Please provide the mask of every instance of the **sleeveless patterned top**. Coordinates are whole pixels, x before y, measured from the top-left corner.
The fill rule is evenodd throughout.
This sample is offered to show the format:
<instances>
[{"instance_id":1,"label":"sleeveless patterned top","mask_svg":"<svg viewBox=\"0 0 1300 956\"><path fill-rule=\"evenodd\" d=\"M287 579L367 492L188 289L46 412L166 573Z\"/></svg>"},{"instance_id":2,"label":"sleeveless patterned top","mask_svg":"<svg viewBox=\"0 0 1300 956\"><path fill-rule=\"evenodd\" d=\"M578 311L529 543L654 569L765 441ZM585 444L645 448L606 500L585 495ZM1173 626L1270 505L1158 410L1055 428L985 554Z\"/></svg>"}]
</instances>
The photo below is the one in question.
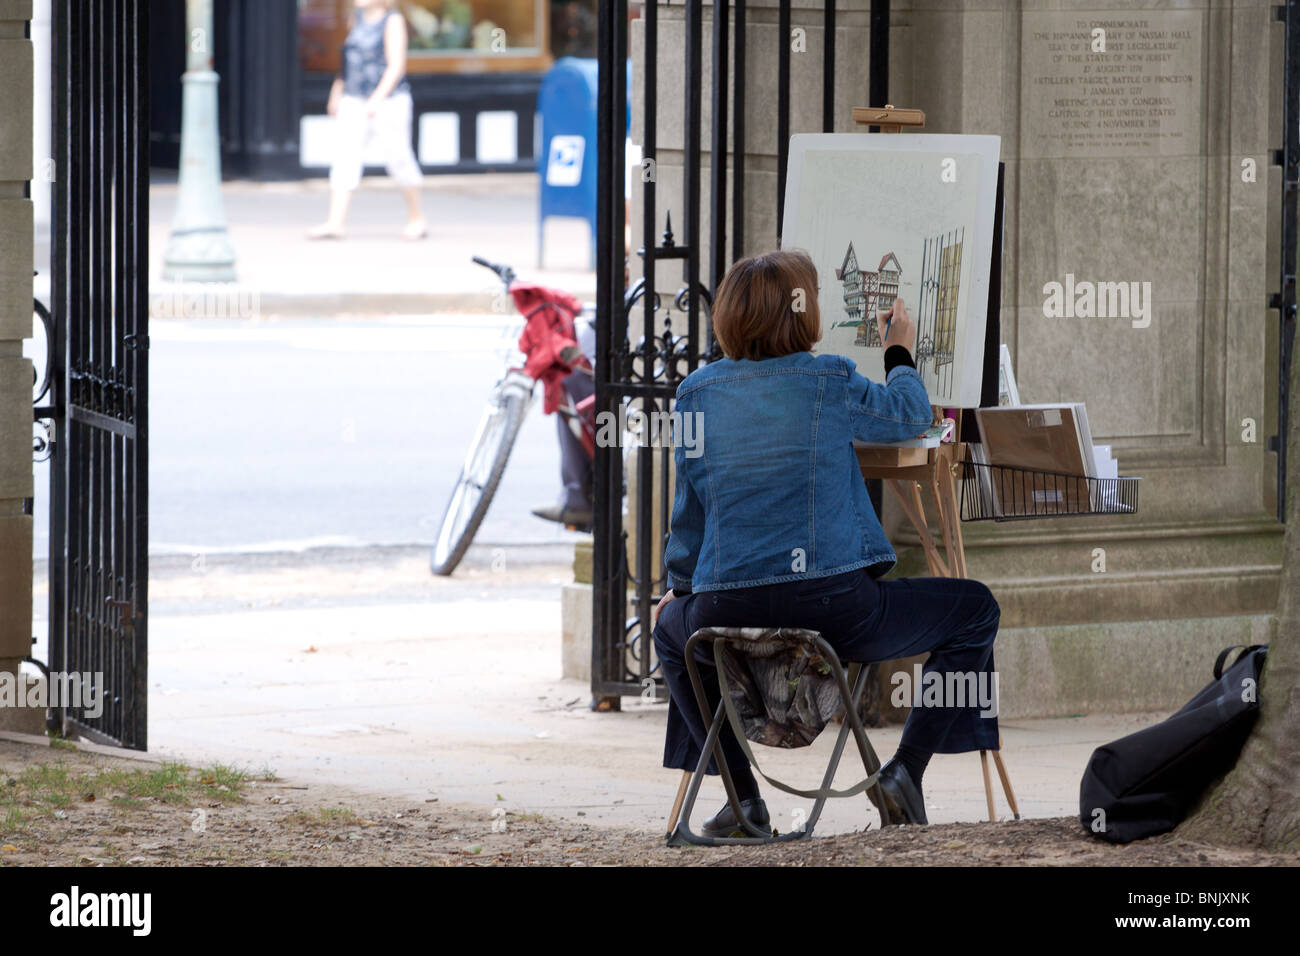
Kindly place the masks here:
<instances>
[{"instance_id":1,"label":"sleeveless patterned top","mask_svg":"<svg viewBox=\"0 0 1300 956\"><path fill-rule=\"evenodd\" d=\"M361 11L357 11L352 28L343 47L344 79L344 95L368 98L374 93L388 65L384 45L385 32L390 17L397 15L395 11L389 9L381 19L372 23L365 20ZM392 95L409 91L411 87L404 76L395 87Z\"/></svg>"}]
</instances>

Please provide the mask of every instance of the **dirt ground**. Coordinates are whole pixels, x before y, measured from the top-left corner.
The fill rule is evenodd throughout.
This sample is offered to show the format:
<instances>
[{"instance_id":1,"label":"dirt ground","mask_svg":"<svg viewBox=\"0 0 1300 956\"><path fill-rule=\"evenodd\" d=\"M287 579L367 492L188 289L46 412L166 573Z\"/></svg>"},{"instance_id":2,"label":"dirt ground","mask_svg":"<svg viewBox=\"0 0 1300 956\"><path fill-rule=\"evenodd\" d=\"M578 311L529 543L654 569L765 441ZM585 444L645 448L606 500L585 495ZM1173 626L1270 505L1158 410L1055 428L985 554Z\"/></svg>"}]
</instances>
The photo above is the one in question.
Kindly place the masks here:
<instances>
[{"instance_id":1,"label":"dirt ground","mask_svg":"<svg viewBox=\"0 0 1300 956\"><path fill-rule=\"evenodd\" d=\"M821 865L1059 865L1072 866L1297 865L1300 854L1281 855L1218 849L1166 835L1119 848L1093 839L1071 818L893 828L763 847L665 848L660 832L578 824L481 807L422 804L335 787L297 784L260 773L223 767L191 768L76 749L0 739L0 866L368 866Z\"/></svg>"}]
</instances>

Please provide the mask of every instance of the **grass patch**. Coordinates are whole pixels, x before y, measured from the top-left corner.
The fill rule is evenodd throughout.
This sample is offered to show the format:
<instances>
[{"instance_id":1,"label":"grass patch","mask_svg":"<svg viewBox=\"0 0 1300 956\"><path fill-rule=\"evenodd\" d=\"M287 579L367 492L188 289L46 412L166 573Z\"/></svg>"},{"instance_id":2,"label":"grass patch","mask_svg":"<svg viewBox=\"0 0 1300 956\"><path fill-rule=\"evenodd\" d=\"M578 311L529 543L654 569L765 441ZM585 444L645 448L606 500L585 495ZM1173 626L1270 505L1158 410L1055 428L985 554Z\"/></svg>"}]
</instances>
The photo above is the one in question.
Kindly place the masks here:
<instances>
[{"instance_id":1,"label":"grass patch","mask_svg":"<svg viewBox=\"0 0 1300 956\"><path fill-rule=\"evenodd\" d=\"M7 837L22 834L29 822L29 815L16 807L6 807L0 817L0 835Z\"/></svg>"},{"instance_id":2,"label":"grass patch","mask_svg":"<svg viewBox=\"0 0 1300 956\"><path fill-rule=\"evenodd\" d=\"M123 768L103 765L77 766L59 759L54 762L30 767L8 776L0 776L0 835L21 837L35 821L73 813L77 806L103 800L117 810L132 812L152 803L179 806L218 803L243 803L243 789L254 776L238 768L222 764L196 768L174 762L144 769Z\"/></svg>"}]
</instances>

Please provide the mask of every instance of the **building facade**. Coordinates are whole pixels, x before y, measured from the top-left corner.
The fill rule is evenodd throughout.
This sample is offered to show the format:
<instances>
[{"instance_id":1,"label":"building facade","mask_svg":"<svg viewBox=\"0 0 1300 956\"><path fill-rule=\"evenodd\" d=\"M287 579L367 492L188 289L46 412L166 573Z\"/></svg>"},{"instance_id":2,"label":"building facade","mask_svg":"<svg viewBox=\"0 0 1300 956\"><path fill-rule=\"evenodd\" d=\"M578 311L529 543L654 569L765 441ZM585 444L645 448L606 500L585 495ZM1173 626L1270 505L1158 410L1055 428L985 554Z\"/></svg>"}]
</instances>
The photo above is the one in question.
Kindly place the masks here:
<instances>
[{"instance_id":1,"label":"building facade","mask_svg":"<svg viewBox=\"0 0 1300 956\"><path fill-rule=\"evenodd\" d=\"M33 490L32 449L32 363L23 355L23 339L32 336L33 204L28 194L34 174L32 143L33 125L33 46L27 35L33 12L31 0L0 0L0 86L7 94L0 110L0 674L18 674L22 659L30 654L32 632L33 519L31 513ZM0 728L11 718L0 708Z\"/></svg>"},{"instance_id":2,"label":"building facade","mask_svg":"<svg viewBox=\"0 0 1300 956\"><path fill-rule=\"evenodd\" d=\"M394 6L406 19L410 41L408 75L415 107L414 136L416 155L426 173L530 170L534 169L539 128L534 116L542 76L561 56L595 56L596 0L401 0ZM353 0L214 0L215 67L221 78L220 105L223 171L229 177L277 179L325 175L329 167L331 126L326 111L329 88L340 67L340 51L351 21ZM155 168L177 168L180 140L180 76L184 69L186 35L184 3L159 4L151 7L151 148Z\"/></svg>"},{"instance_id":3,"label":"building facade","mask_svg":"<svg viewBox=\"0 0 1300 956\"><path fill-rule=\"evenodd\" d=\"M964 526L969 574L989 584L1003 609L997 656L1008 716L1175 707L1204 683L1205 662L1225 645L1268 642L1278 595L1283 527L1278 518L1279 335L1281 209L1285 31L1267 2L1118 0L1103 11L1086 0L964 0L892 3L888 23L888 100L870 101L871 0L837 0L834 53L828 56L825 5L749 0L744 6L744 95L728 122L743 123L745 149L727 156L727 197L743 196L743 218L706 188L695 233L707 242L716 221L744 223L725 234L739 254L757 254L780 245L781 132L778 57L789 54L789 133L854 132L853 107L893 105L925 111L925 132L1000 135L1006 187L999 323L1025 403L1086 401L1095 442L1111 445L1123 474L1142 478L1138 514ZM693 156L712 174L719 138L710 138L710 116L735 100L734 87L719 97L706 71L701 92L704 136L693 141L690 97L661 94L653 134L633 115L633 142L654 142L656 220L688 221ZM690 5L658 3L654 53L637 23L628 40L639 89L653 67L659 91L679 91L693 32ZM1045 286L1077 279L1149 288L1143 313L1053 317L1045 307ZM883 520L900 553L899 574L925 573L923 555L904 517L886 501ZM936 295L929 357L937 363L947 354L946 302ZM722 50L713 34L714 4L703 5L702 50ZM660 267L655 288L667 302L681 284L676 271ZM632 233L642 235L645 191L633 191ZM936 280L957 263L955 251L938 251ZM1091 51L1100 28L1111 46ZM1098 78L1123 72L1123 83Z\"/></svg>"}]
</instances>

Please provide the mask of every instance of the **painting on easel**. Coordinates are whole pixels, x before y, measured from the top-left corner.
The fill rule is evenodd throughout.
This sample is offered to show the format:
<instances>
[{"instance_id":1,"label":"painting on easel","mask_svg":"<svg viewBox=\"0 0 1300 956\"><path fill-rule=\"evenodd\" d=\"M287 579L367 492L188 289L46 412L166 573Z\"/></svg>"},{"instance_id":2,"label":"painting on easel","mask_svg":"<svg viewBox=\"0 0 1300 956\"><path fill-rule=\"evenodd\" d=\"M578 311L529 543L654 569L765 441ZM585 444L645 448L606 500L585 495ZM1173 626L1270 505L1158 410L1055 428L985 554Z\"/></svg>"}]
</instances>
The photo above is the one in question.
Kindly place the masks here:
<instances>
[{"instance_id":1,"label":"painting on easel","mask_svg":"<svg viewBox=\"0 0 1300 956\"><path fill-rule=\"evenodd\" d=\"M823 134L792 137L782 247L807 250L819 268L823 337L816 351L849 356L865 376L883 379L883 351L874 316L901 295L918 328L914 358L934 404L970 408L979 405L1000 140L994 136L903 134Z\"/></svg>"}]
</instances>

